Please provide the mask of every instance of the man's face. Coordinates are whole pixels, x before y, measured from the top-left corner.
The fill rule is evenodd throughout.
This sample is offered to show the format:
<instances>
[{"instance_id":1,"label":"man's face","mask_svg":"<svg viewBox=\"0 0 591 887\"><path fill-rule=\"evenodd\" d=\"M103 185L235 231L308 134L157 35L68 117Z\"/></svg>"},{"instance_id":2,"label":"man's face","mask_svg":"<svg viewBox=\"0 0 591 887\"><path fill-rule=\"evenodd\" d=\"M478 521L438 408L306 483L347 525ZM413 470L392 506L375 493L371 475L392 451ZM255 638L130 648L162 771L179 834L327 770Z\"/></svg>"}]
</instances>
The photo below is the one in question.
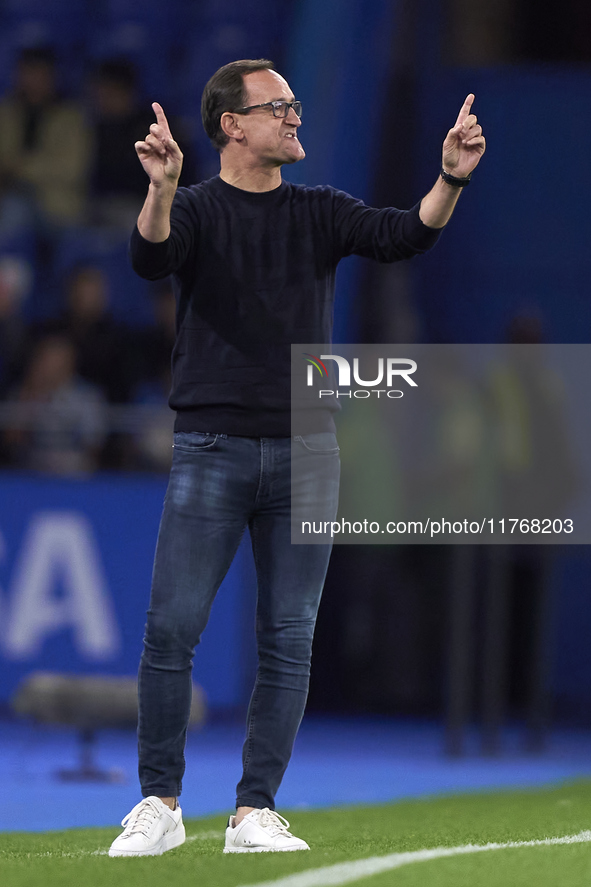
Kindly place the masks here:
<instances>
[{"instance_id":1,"label":"man's face","mask_svg":"<svg viewBox=\"0 0 591 887\"><path fill-rule=\"evenodd\" d=\"M239 115L245 142L256 162L265 167L293 163L304 158L305 154L297 135L301 122L291 107L286 118L274 118L271 106L261 108L256 108L244 115ZM293 101L295 97L284 78L275 71L261 70L244 75L244 82L248 98L245 107L278 100Z\"/></svg>"},{"instance_id":2,"label":"man's face","mask_svg":"<svg viewBox=\"0 0 591 887\"><path fill-rule=\"evenodd\" d=\"M16 85L17 90L29 104L42 104L52 99L55 93L55 71L53 65L40 59L39 61L22 61L18 64Z\"/></svg>"}]
</instances>

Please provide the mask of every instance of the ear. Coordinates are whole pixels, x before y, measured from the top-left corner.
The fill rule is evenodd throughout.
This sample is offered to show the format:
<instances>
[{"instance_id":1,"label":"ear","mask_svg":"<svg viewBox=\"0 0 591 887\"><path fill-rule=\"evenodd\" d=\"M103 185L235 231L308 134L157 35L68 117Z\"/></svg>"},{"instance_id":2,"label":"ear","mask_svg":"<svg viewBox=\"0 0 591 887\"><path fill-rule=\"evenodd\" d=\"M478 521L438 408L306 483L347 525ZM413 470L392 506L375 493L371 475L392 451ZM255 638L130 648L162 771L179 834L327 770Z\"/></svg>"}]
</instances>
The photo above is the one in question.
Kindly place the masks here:
<instances>
[{"instance_id":1,"label":"ear","mask_svg":"<svg viewBox=\"0 0 591 887\"><path fill-rule=\"evenodd\" d=\"M220 122L221 128L225 135L232 139L240 141L244 138L244 133L242 129L240 115L237 115L230 112L224 112L221 117Z\"/></svg>"}]
</instances>

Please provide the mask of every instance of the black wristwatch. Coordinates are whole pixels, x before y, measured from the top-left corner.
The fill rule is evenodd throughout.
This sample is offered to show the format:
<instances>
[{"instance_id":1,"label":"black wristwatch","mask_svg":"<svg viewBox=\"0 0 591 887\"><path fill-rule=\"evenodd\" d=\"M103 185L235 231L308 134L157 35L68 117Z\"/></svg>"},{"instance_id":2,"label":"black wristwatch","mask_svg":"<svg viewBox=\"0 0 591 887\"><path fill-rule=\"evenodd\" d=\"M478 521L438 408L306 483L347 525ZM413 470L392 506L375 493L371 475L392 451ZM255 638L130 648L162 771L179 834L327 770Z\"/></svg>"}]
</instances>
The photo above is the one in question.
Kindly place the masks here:
<instances>
[{"instance_id":1,"label":"black wristwatch","mask_svg":"<svg viewBox=\"0 0 591 887\"><path fill-rule=\"evenodd\" d=\"M461 188L464 187L470 183L472 175L472 173L465 177L457 177L450 174L445 171L442 166L440 173L441 177L443 181L452 186Z\"/></svg>"}]
</instances>

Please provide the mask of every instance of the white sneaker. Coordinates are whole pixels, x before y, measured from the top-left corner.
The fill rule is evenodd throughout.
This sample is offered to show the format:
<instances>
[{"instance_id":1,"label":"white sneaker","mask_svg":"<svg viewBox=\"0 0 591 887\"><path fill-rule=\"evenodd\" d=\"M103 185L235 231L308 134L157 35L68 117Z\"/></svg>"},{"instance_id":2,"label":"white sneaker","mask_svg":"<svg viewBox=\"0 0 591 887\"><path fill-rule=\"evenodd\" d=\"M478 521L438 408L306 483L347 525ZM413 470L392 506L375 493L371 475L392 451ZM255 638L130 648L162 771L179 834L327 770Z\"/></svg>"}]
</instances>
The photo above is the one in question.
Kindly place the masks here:
<instances>
[{"instance_id":1,"label":"white sneaker","mask_svg":"<svg viewBox=\"0 0 591 887\"><path fill-rule=\"evenodd\" d=\"M268 808L252 810L236 827L234 815L229 818L225 841L224 853L266 852L306 850L310 849L307 843L288 832L289 822L281 816Z\"/></svg>"},{"instance_id":2,"label":"white sneaker","mask_svg":"<svg viewBox=\"0 0 591 887\"><path fill-rule=\"evenodd\" d=\"M125 830L113 842L109 851L109 857L156 856L181 845L185 840L185 833L180 805L173 811L157 797L149 796L136 805L122 821Z\"/></svg>"}]
</instances>

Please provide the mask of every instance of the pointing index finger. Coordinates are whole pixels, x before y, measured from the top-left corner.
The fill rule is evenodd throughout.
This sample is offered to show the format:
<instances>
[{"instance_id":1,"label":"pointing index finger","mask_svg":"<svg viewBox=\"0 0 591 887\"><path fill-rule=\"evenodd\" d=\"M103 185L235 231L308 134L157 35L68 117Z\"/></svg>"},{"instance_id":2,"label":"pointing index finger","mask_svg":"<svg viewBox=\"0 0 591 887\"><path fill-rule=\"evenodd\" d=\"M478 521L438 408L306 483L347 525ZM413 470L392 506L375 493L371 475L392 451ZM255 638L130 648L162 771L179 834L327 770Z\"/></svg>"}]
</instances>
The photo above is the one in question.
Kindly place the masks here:
<instances>
[{"instance_id":1,"label":"pointing index finger","mask_svg":"<svg viewBox=\"0 0 591 887\"><path fill-rule=\"evenodd\" d=\"M475 98L474 94L470 93L466 98L462 107L458 115L455 126L462 125L470 113L471 107L473 103Z\"/></svg>"},{"instance_id":2,"label":"pointing index finger","mask_svg":"<svg viewBox=\"0 0 591 887\"><path fill-rule=\"evenodd\" d=\"M164 130L166 134L170 139L172 136L168 122L162 107L158 102L154 102L152 105L158 123Z\"/></svg>"}]
</instances>

